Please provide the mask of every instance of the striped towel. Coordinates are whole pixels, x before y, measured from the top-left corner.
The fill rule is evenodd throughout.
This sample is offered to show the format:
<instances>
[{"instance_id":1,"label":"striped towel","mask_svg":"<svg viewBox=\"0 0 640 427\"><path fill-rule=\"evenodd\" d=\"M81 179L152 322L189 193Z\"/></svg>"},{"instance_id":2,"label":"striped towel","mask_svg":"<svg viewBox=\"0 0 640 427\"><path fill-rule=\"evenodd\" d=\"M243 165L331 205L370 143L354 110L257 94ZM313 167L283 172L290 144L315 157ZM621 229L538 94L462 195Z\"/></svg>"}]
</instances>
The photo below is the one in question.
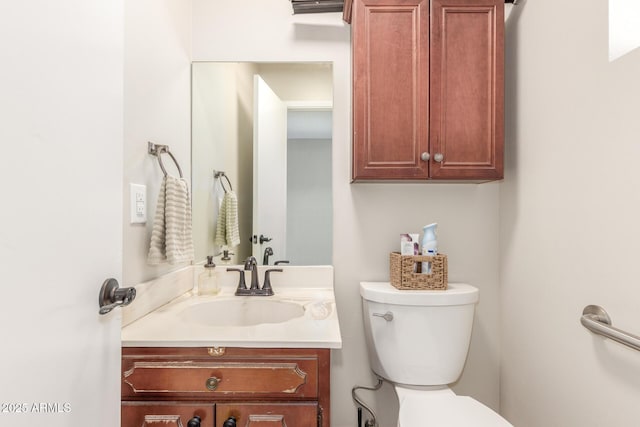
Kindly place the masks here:
<instances>
[{"instance_id":1,"label":"striped towel","mask_svg":"<svg viewBox=\"0 0 640 427\"><path fill-rule=\"evenodd\" d=\"M215 237L215 244L222 246L227 246L231 247L236 246L240 243L239 229L238 224L237 197L234 191L228 191L224 196L219 211Z\"/></svg>"},{"instance_id":2,"label":"striped towel","mask_svg":"<svg viewBox=\"0 0 640 427\"><path fill-rule=\"evenodd\" d=\"M151 265L156 265L164 263L175 264L194 260L194 249L192 235L191 206L189 192L187 183L184 179L170 176L165 176L162 182L158 197L157 207L154 219L147 262Z\"/></svg>"}]
</instances>

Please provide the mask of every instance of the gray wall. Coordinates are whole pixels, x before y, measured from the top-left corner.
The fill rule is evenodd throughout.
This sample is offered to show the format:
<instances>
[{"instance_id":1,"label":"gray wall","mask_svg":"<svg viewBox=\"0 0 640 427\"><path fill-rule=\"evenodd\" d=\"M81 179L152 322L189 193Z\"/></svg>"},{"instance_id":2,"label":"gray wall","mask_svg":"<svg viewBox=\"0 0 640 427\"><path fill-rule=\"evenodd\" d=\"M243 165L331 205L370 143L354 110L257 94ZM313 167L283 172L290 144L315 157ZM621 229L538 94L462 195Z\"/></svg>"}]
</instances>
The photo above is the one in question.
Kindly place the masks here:
<instances>
[{"instance_id":1,"label":"gray wall","mask_svg":"<svg viewBox=\"0 0 640 427\"><path fill-rule=\"evenodd\" d=\"M331 169L331 139L288 139L287 153L287 258L295 265L305 265L332 264L333 220Z\"/></svg>"},{"instance_id":2,"label":"gray wall","mask_svg":"<svg viewBox=\"0 0 640 427\"><path fill-rule=\"evenodd\" d=\"M180 0L135 0L124 2L125 19L124 104L124 121L123 232L123 286L130 286L156 277L188 264L149 266L146 261L152 224L159 190L163 175L156 158L147 153L147 141L170 146L171 151L177 159L186 178L191 177L190 154L190 74L191 52L191 6ZM129 183L144 184L147 188L147 224L129 224ZM163 162L168 172L177 176L177 171L168 155L163 155Z\"/></svg>"},{"instance_id":3,"label":"gray wall","mask_svg":"<svg viewBox=\"0 0 640 427\"><path fill-rule=\"evenodd\" d=\"M640 358L637 352L595 336L581 326L578 320L585 305L600 304L608 311L617 327L640 333L640 288L637 284L640 243L640 169L637 162L640 156L640 50L636 50L613 62L608 62L608 1L577 3L566 0L535 0L516 6L507 26L506 78L507 169L500 200L502 328L503 332L501 398L503 414L518 427L560 426L637 426L637 404L640 393Z\"/></svg>"}]
</instances>

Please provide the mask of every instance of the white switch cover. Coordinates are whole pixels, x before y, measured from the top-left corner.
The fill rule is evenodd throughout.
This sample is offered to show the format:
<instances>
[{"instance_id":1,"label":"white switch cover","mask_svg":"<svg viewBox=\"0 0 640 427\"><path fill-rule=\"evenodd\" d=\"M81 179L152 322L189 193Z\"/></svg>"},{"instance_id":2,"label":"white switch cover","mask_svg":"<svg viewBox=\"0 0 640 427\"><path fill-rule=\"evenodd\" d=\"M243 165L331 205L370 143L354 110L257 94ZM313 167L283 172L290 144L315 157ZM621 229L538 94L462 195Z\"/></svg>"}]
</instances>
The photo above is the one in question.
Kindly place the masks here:
<instances>
[{"instance_id":1,"label":"white switch cover","mask_svg":"<svg viewBox=\"0 0 640 427\"><path fill-rule=\"evenodd\" d=\"M134 184L130 183L130 223L146 223L146 185Z\"/></svg>"}]
</instances>

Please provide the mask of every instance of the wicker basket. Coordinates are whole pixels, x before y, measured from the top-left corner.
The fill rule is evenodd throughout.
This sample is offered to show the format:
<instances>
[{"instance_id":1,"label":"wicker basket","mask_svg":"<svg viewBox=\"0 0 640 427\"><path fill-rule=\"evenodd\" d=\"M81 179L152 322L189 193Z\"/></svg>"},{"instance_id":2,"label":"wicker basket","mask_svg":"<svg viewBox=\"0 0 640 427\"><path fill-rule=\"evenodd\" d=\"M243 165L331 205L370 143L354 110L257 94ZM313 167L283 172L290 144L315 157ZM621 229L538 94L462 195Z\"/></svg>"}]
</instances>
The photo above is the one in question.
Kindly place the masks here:
<instances>
[{"instance_id":1,"label":"wicker basket","mask_svg":"<svg viewBox=\"0 0 640 427\"><path fill-rule=\"evenodd\" d=\"M440 254L433 256L420 256L402 255L397 252L390 253L390 281L393 286L401 290L446 290L448 285L447 276L447 259L446 255ZM421 262L431 262L431 273L425 274L421 274Z\"/></svg>"}]
</instances>

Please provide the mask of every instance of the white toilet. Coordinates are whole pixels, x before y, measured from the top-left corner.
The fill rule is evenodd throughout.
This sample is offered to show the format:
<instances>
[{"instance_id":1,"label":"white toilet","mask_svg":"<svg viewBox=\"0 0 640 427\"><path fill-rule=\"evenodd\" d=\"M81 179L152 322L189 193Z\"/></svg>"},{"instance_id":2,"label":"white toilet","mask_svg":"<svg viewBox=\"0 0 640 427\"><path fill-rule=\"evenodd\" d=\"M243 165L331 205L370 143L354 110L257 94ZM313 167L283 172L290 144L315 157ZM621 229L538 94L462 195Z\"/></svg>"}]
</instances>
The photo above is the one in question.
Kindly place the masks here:
<instances>
[{"instance_id":1,"label":"white toilet","mask_svg":"<svg viewBox=\"0 0 640 427\"><path fill-rule=\"evenodd\" d=\"M362 297L366 338L371 366L376 374L394 384L399 401L398 427L513 427L506 420L489 408L469 397L455 395L448 385L456 381L460 376L466 359L470 341L475 307L479 297L478 288L464 284L450 284L447 290L422 291L398 290L388 283L380 282L362 282L359 289Z\"/></svg>"}]
</instances>

